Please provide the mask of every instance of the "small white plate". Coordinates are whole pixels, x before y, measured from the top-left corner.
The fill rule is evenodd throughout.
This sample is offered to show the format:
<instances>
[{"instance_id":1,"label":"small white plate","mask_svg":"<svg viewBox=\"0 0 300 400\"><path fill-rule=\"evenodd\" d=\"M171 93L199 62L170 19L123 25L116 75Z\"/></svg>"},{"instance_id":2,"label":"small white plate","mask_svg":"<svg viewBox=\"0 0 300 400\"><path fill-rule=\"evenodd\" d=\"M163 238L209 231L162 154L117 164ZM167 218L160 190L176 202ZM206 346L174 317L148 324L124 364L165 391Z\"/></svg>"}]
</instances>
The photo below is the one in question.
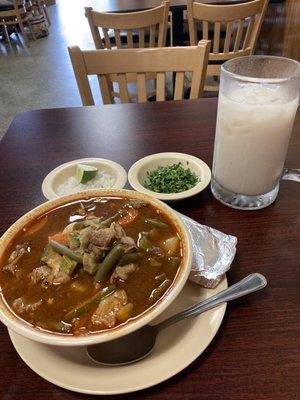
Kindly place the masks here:
<instances>
[{"instance_id":1,"label":"small white plate","mask_svg":"<svg viewBox=\"0 0 300 400\"><path fill-rule=\"evenodd\" d=\"M191 197L197 194L206 188L210 182L211 178L211 171L207 164L199 158L192 156L188 154L172 152L165 152L163 153L158 153L150 155L139 160L132 165L128 172L128 179L131 186L138 191L147 194L164 201L175 201ZM179 163L180 162L184 168L188 168L200 178L199 182L192 188L183 192L167 194L163 193L159 193L146 189L143 184L147 177L147 172L154 170L159 166L165 166Z\"/></svg>"},{"instance_id":2,"label":"small white plate","mask_svg":"<svg viewBox=\"0 0 300 400\"><path fill-rule=\"evenodd\" d=\"M108 367L97 365L91 361L86 354L85 347L59 347L42 344L23 337L9 330L10 337L16 350L25 363L34 371L43 378L63 388L78 392L97 395L129 393L153 386L175 375L189 365L202 353L212 340L219 328L225 312L226 303L216 308L208 311L193 319L187 319L167 328L159 333L153 352L143 360L126 366ZM158 322L178 312L227 288L227 281L226 276L216 289L205 289L191 282L187 283L182 292L172 304L155 322Z\"/></svg>"},{"instance_id":3,"label":"small white plate","mask_svg":"<svg viewBox=\"0 0 300 400\"><path fill-rule=\"evenodd\" d=\"M108 173L112 175L115 181L112 188L123 188L127 181L127 173L125 169L119 164L113 161L107 159L97 158L84 158L71 161L63 164L57 167L48 174L43 181L42 186L42 191L45 197L49 200L60 197L56 192L59 185L66 181L70 176L75 176L76 172L76 168L77 164L85 164L97 167L100 170Z\"/></svg>"}]
</instances>

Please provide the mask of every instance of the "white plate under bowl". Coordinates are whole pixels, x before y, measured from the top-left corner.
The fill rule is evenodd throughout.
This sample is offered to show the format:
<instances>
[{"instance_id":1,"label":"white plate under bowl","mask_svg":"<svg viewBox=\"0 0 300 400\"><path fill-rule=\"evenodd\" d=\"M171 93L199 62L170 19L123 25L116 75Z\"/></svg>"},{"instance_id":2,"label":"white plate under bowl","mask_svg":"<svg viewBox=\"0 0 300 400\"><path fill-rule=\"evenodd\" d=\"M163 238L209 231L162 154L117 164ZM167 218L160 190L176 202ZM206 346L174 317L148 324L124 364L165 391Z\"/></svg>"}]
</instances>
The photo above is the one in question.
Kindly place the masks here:
<instances>
[{"instance_id":1,"label":"white plate under bowl","mask_svg":"<svg viewBox=\"0 0 300 400\"><path fill-rule=\"evenodd\" d=\"M226 303L216 308L208 311L193 319L187 319L167 328L159 333L155 346L151 354L139 362L125 366L111 367L101 366L92 362L87 356L85 347L58 347L39 343L23 337L9 329L10 338L16 350L25 363L40 376L58 386L77 392L98 395L108 395L133 392L153 386L175 375L189 365L202 353L212 340L219 328L225 313ZM191 282L187 283L181 293L170 306L155 322L157 323L178 312L227 288L226 276L215 289L205 289Z\"/></svg>"},{"instance_id":2,"label":"white plate under bowl","mask_svg":"<svg viewBox=\"0 0 300 400\"><path fill-rule=\"evenodd\" d=\"M158 153L150 155L139 160L132 165L128 172L128 179L131 186L138 191L147 194L164 201L175 201L191 197L199 193L209 185L211 178L211 171L207 164L199 158L184 153L170 152L165 152L163 153ZM180 162L184 168L188 168L200 178L199 182L192 188L183 192L167 194L163 193L159 193L146 189L143 184L147 177L147 172L154 170L159 166L165 166L179 163Z\"/></svg>"},{"instance_id":3,"label":"white plate under bowl","mask_svg":"<svg viewBox=\"0 0 300 400\"><path fill-rule=\"evenodd\" d=\"M109 173L113 176L115 180L114 184L111 188L123 188L127 181L127 173L125 169L119 164L113 161L107 159L97 158L84 158L71 161L58 166L47 175L43 181L42 186L42 191L44 196L49 200L60 197L56 192L59 185L65 181L72 176L76 176L76 166L79 164L85 164L97 167L98 169ZM100 187L96 189L101 189Z\"/></svg>"}]
</instances>

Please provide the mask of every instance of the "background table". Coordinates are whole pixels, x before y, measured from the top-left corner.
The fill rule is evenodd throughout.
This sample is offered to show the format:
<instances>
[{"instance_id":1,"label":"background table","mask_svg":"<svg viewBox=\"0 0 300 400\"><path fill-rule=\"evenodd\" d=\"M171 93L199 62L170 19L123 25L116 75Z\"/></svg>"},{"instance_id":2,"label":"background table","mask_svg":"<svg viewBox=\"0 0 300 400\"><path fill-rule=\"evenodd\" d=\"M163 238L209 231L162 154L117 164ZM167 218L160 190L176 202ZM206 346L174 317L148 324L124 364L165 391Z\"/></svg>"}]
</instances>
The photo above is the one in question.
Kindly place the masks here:
<instances>
[{"instance_id":1,"label":"background table","mask_svg":"<svg viewBox=\"0 0 300 400\"><path fill-rule=\"evenodd\" d=\"M300 363L299 300L300 219L300 184L283 180L277 201L266 209L249 212L235 210L225 207L213 198L208 188L196 197L173 205L175 209L201 222L238 237L237 254L227 278L233 283L252 272L262 272L267 278L269 283L267 289L229 304L219 332L208 348L193 364L171 379L153 388L129 395L105 397L111 399L137 399L182 400L186 399L237 400L295 400L300 393L299 368ZM190 101L119 105L34 111L21 114L16 117L0 145L0 208L1 212L0 235L20 216L45 200L41 192L41 183L45 175L56 166L69 160L86 157L98 157L109 158L120 163L127 169L138 159L152 153L164 151L176 151L188 153L201 158L211 166L212 159L217 99ZM68 392L49 383L30 370L21 360L11 344L5 327L0 325L0 400L56 400L85 399L89 396ZM299 168L300 138L300 114L298 113L286 165L292 168Z\"/></svg>"},{"instance_id":2,"label":"background table","mask_svg":"<svg viewBox=\"0 0 300 400\"><path fill-rule=\"evenodd\" d=\"M99 0L92 0L93 4L99 11L106 12L126 12L139 11L156 7L160 5L163 0ZM201 0L202 3L213 4L230 4L246 2L251 0ZM170 9L173 10L177 8L186 9L187 4L187 0L170 0Z\"/></svg>"},{"instance_id":3,"label":"background table","mask_svg":"<svg viewBox=\"0 0 300 400\"><path fill-rule=\"evenodd\" d=\"M162 0L92 0L91 4L95 10L103 12L130 12L141 11L147 9L153 8L162 4ZM187 0L170 0L170 11L172 11L172 16L173 42L173 46L178 46L183 44L183 12L187 7ZM209 4L231 4L242 3L250 0L201 0L201 2Z\"/></svg>"}]
</instances>

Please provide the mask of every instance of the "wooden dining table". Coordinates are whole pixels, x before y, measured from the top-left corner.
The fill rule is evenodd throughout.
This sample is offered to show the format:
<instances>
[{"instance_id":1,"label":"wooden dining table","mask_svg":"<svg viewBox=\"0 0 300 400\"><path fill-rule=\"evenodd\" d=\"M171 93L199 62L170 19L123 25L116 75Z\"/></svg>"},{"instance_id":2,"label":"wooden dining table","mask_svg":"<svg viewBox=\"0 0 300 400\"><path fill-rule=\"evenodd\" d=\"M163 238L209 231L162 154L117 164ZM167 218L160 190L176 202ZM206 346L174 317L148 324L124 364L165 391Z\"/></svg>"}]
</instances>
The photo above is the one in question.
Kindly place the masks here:
<instances>
[{"instance_id":1,"label":"wooden dining table","mask_svg":"<svg viewBox=\"0 0 300 400\"><path fill-rule=\"evenodd\" d=\"M221 326L216 336L204 352L189 366L173 377L153 387L131 394L102 397L111 399L228 400L297 400L300 392L300 368L299 271L300 249L300 184L292 181L281 181L278 199L269 207L256 211L240 211L226 207L213 198L209 187L195 197L172 204L173 208L201 223L237 237L237 252L227 276L230 285L253 272L259 272L265 275L269 285L262 291L229 303ZM36 110L22 113L15 117L0 144L0 213L0 235L23 214L45 201L41 191L41 185L44 178L53 168L67 161L87 157L99 157L114 160L128 169L135 161L149 154L166 151L187 153L203 159L210 167L212 163L217 104L217 99L201 99L190 101L171 101L152 103ZM87 395L72 392L58 387L39 376L25 364L14 349L5 326L0 323L0 400L54 400L88 399ZM298 111L285 165L291 168L299 168L300 154L300 114Z\"/></svg>"}]
</instances>

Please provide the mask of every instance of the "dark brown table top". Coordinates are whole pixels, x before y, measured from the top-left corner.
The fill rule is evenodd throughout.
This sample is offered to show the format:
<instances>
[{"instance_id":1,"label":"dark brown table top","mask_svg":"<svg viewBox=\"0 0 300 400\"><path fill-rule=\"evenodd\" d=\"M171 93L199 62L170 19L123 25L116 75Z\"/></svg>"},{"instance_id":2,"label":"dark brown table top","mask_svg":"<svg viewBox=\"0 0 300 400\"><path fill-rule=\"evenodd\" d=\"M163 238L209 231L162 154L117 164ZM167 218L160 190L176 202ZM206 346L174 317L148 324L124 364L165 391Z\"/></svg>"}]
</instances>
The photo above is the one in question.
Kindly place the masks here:
<instances>
[{"instance_id":1,"label":"dark brown table top","mask_svg":"<svg viewBox=\"0 0 300 400\"><path fill-rule=\"evenodd\" d=\"M132 394L105 398L179 400L189 399L232 400L295 400L300 392L299 368L300 362L299 299L300 221L300 184L283 180L277 201L267 208L259 211L246 212L230 209L217 202L208 189L191 199L173 204L175 209L188 215L198 221L238 237L237 254L228 275L229 285L254 271L263 273L268 278L268 287L262 291L229 304L222 324L215 338L203 354L187 368L176 376L157 386ZM136 160L149 154L164 151L177 151L195 155L211 165L212 159L216 111L216 99L196 101L170 102L44 110L21 113L15 118L0 145L0 208L1 212L0 235L20 216L45 200L41 192L41 183L45 175L57 165L70 160L85 157L100 157L113 159L128 169ZM58 400L84 399L90 396L73 393L57 387L38 376L25 365L12 346L6 328L0 323L0 400ZM292 168L299 168L300 152L300 113L298 113L288 154L286 165Z\"/></svg>"}]
</instances>

